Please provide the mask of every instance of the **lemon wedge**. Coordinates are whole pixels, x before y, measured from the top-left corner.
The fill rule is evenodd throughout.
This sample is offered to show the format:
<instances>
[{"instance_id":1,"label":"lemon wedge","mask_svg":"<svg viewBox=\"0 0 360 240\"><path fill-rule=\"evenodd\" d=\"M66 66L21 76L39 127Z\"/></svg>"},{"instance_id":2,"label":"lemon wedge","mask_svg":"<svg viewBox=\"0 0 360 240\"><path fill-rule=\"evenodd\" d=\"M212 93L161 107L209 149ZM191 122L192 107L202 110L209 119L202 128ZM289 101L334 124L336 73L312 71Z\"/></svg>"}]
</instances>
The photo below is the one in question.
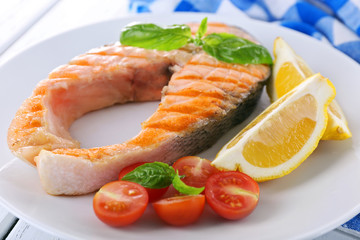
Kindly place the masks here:
<instances>
[{"instance_id":1,"label":"lemon wedge","mask_svg":"<svg viewBox=\"0 0 360 240\"><path fill-rule=\"evenodd\" d=\"M271 101L274 101L282 96L302 82L308 77L314 74L306 62L298 55L294 51L282 38L279 37L274 40L274 54L275 58L273 68L273 75L267 87L267 91ZM347 123L344 113L338 103L334 100L330 105L328 109L329 120L328 125L322 139L325 140L343 140L351 137L352 135Z\"/></svg>"},{"instance_id":2,"label":"lemon wedge","mask_svg":"<svg viewBox=\"0 0 360 240\"><path fill-rule=\"evenodd\" d=\"M281 177L291 172L303 162L314 150L317 146L326 128L328 115L327 110L328 106L335 96L335 89L333 85L330 81L319 74L315 74L304 81L295 88L273 103L261 114L231 140L221 149L211 164L217 168L224 170L238 170L247 174L257 181L263 181Z\"/></svg>"}]
</instances>

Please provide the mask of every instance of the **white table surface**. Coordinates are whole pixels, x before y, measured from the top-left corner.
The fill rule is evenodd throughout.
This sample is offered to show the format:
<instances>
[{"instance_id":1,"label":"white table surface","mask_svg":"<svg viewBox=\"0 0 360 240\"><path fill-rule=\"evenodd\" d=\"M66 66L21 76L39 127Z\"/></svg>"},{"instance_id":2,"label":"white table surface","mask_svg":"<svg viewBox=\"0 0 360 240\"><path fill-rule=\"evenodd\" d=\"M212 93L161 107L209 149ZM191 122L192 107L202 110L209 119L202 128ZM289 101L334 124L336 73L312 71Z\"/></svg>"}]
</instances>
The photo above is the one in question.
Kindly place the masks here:
<instances>
[{"instance_id":1,"label":"white table surface","mask_svg":"<svg viewBox=\"0 0 360 240\"><path fill-rule=\"evenodd\" d=\"M0 64L5 62L14 55L21 51L25 48L37 42L65 31L89 24L118 17L127 15L128 4L128 0L26 0L0 0ZM13 240L25 240L34 239L38 240L53 239L61 239L56 236L53 236L34 227L29 223L17 218L0 205L0 239ZM317 240L341 240L360 239L355 236L344 232L338 229L336 229L316 239ZM9 150L5 154L9 159L0 159L0 167L13 157ZM4 135L1 142L6 141Z\"/></svg>"}]
</instances>

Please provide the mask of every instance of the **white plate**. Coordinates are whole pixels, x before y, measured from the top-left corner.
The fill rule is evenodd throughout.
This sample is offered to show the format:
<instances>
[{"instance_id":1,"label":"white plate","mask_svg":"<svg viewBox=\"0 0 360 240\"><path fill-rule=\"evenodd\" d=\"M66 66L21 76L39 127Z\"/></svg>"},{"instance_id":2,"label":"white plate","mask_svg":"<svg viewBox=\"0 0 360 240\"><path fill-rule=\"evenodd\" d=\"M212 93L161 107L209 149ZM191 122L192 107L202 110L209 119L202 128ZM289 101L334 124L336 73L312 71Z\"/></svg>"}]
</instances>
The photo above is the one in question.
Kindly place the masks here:
<instances>
[{"instance_id":1,"label":"white plate","mask_svg":"<svg viewBox=\"0 0 360 240\"><path fill-rule=\"evenodd\" d=\"M164 225L155 216L150 206L144 216L134 225L124 228L111 228L101 223L95 216L92 209L92 194L78 197L59 197L49 196L42 190L36 170L16 158L11 161L5 142L7 128L12 117L24 99L29 96L36 83L45 77L55 67L66 62L74 56L94 47L116 41L121 27L135 20L153 22L161 24L183 23L201 19L206 15L192 14L174 14L170 16L158 16L144 15L95 24L62 34L37 44L10 60L0 68L1 89L0 101L4 106L1 120L1 149L2 163L9 162L0 170L0 201L13 213L31 224L51 233L66 238L98 239L103 238L130 239L192 239L204 237L208 240L226 237L226 239L299 239L316 237L344 223L360 211L360 144L359 138L360 128L360 118L358 93L360 88L360 69L359 65L332 47L299 33L270 24L255 21L239 16L219 16L209 15L209 21L219 21L240 26L255 36L271 51L274 38L281 35L313 68L332 80L337 89L337 100L343 108L353 133L353 138L343 141L322 141L316 150L298 169L283 178L260 184L261 192L259 204L253 214L240 221L225 221L214 215L211 210L207 208L198 224L183 228L175 228ZM85 147L117 143L135 135L140 130L140 122L146 119L157 107L157 102L138 104L130 104L112 107L86 115L75 122L71 129L73 136L81 141ZM226 141L230 139L245 123L243 123L220 139L216 145L201 155L213 160L214 155ZM256 115L270 103L264 93L261 101L252 117Z\"/></svg>"}]
</instances>

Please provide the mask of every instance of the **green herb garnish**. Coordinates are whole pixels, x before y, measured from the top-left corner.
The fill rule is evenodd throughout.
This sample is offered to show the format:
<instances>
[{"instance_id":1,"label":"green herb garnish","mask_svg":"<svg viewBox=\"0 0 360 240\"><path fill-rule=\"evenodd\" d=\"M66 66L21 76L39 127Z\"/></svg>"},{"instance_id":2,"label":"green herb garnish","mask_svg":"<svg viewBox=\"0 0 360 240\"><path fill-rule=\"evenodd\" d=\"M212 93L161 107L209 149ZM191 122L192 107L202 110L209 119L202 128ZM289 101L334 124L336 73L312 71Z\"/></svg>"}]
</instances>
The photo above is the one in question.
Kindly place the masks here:
<instances>
[{"instance_id":1,"label":"green herb garnish","mask_svg":"<svg viewBox=\"0 0 360 240\"><path fill-rule=\"evenodd\" d=\"M134 182L139 184L147 188L155 188L155 189L168 187L171 184L173 184L174 188L181 193L189 195L193 195L200 194L205 188L200 188L192 187L187 185L181 181L181 175L180 177L176 171L170 166L164 163L160 162L154 162L152 163L146 163L136 168L132 171L126 174L122 179L122 180Z\"/></svg>"},{"instance_id":2,"label":"green herb garnish","mask_svg":"<svg viewBox=\"0 0 360 240\"><path fill-rule=\"evenodd\" d=\"M238 37L232 34L224 33L215 33L205 36L207 29L207 18L204 18L201 22L195 37L192 37L190 28L186 25L171 25L163 28L154 24L148 23L132 24L125 27L122 31L120 37L121 44L149 49L163 50L167 51L181 48L182 47L189 43L193 43L197 46L201 46L205 52L221 61L229 63L246 64L272 64L272 59L270 54L265 47L254 43L246 39Z\"/></svg>"},{"instance_id":3,"label":"green herb garnish","mask_svg":"<svg viewBox=\"0 0 360 240\"><path fill-rule=\"evenodd\" d=\"M132 171L126 174L122 179L123 180L134 182L148 188L155 188L155 189L168 187L172 183L173 179L176 175L175 171L172 167L165 163L159 162L155 162L153 163L146 163L138 167Z\"/></svg>"},{"instance_id":4,"label":"green herb garnish","mask_svg":"<svg viewBox=\"0 0 360 240\"><path fill-rule=\"evenodd\" d=\"M204 187L199 188L186 185L181 179L182 178L178 175L175 175L174 179L173 179L172 183L175 189L179 191L181 193L189 195L196 195L201 193L206 188Z\"/></svg>"},{"instance_id":5,"label":"green herb garnish","mask_svg":"<svg viewBox=\"0 0 360 240\"><path fill-rule=\"evenodd\" d=\"M147 49L153 49L169 51L170 50L178 49L186 45L191 37L191 32L190 28L186 25L174 25L168 26L163 28L154 24L148 23L143 24L133 24L127 26L122 30L120 40L121 44L126 45L139 47Z\"/></svg>"},{"instance_id":6,"label":"green herb garnish","mask_svg":"<svg viewBox=\"0 0 360 240\"><path fill-rule=\"evenodd\" d=\"M202 37L206 34L207 30L207 18L204 18L201 22L199 27L195 35L195 39L194 37L193 41L195 45L200 46L203 44L202 39Z\"/></svg>"},{"instance_id":7,"label":"green herb garnish","mask_svg":"<svg viewBox=\"0 0 360 240\"><path fill-rule=\"evenodd\" d=\"M247 39L241 38L231 34L223 33L214 33L207 36L203 39L203 48L205 52L221 61L232 63L245 64L249 63L254 64L272 64L272 60L271 56L265 47L255 44Z\"/></svg>"}]
</instances>

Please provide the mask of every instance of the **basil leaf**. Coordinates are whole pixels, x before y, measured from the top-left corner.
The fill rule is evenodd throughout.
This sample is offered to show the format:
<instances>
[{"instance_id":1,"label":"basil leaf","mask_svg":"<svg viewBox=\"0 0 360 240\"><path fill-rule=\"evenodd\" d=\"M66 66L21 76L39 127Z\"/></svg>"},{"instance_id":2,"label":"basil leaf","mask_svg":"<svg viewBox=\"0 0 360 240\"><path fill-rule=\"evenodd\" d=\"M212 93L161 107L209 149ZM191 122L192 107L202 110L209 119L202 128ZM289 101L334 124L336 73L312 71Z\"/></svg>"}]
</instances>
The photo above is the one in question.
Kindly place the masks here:
<instances>
[{"instance_id":1,"label":"basil leaf","mask_svg":"<svg viewBox=\"0 0 360 240\"><path fill-rule=\"evenodd\" d=\"M221 61L229 63L248 64L272 64L272 59L270 54L265 47L256 44L250 41L236 36L231 34L225 33L214 33L207 36L203 39L203 48L205 52Z\"/></svg>"},{"instance_id":2,"label":"basil leaf","mask_svg":"<svg viewBox=\"0 0 360 240\"><path fill-rule=\"evenodd\" d=\"M167 51L180 48L188 43L189 39L191 39L191 31L189 26L183 24L181 25L174 25L168 26L163 28L154 24L148 23L142 24L135 24L126 26L121 32L120 36L120 40L121 44L126 45L139 47L147 49L152 49L163 50Z\"/></svg>"},{"instance_id":3,"label":"basil leaf","mask_svg":"<svg viewBox=\"0 0 360 240\"><path fill-rule=\"evenodd\" d=\"M205 17L201 22L199 27L195 35L195 37L194 41L195 45L200 46L202 45L202 38L205 34L207 30L207 17Z\"/></svg>"},{"instance_id":4,"label":"basil leaf","mask_svg":"<svg viewBox=\"0 0 360 240\"><path fill-rule=\"evenodd\" d=\"M123 180L137 183L147 188L156 188L156 189L168 187L172 183L173 179L176 174L174 169L166 163L158 162L154 162L152 163L146 163L138 167L124 176L122 179Z\"/></svg>"},{"instance_id":5,"label":"basil leaf","mask_svg":"<svg viewBox=\"0 0 360 240\"><path fill-rule=\"evenodd\" d=\"M173 179L172 183L175 189L179 191L181 193L189 195L196 195L201 193L205 189L204 187L200 188L198 188L186 185L180 178L180 177L177 173L176 175Z\"/></svg>"}]
</instances>

